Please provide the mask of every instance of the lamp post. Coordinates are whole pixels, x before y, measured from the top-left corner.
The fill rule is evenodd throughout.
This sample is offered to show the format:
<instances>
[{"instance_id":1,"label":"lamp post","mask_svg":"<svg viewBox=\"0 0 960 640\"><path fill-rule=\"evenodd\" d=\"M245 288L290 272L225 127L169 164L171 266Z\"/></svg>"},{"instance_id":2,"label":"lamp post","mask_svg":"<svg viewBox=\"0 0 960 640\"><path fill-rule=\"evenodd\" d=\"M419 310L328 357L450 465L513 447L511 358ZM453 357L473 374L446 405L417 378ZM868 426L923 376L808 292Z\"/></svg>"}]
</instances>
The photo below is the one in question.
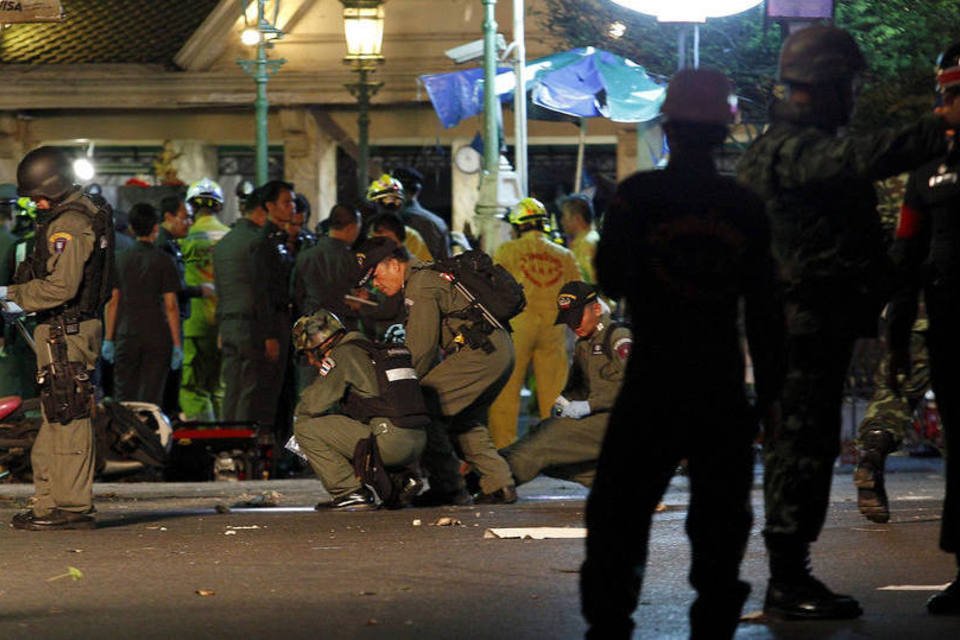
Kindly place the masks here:
<instances>
[{"instance_id":1,"label":"lamp post","mask_svg":"<svg viewBox=\"0 0 960 640\"><path fill-rule=\"evenodd\" d=\"M493 89L497 70L497 50L496 43L497 25L495 17L496 0L482 0L483 8L483 27L484 55L483 59L484 77L484 142L483 169L480 181L479 198L475 209L476 213L475 221L478 228L473 231L481 236L482 248L491 254L497 243L496 233L500 209L498 203L499 163L500 156L498 115L499 106L498 97Z\"/></svg>"},{"instance_id":2,"label":"lamp post","mask_svg":"<svg viewBox=\"0 0 960 640\"><path fill-rule=\"evenodd\" d=\"M267 6L271 0L256 0L257 10L256 22L252 24L248 21L246 10L247 1L239 0L246 27L241 37L243 43L249 46L256 46L256 54L254 59L240 59L236 62L254 79L256 86L255 111L256 135L256 184L261 185L268 181L268 116L269 104L267 96L267 84L269 77L277 72L284 63L284 59L268 59L267 50L273 46L273 41L282 37L283 33L277 26L280 0L272 0L272 21L267 19Z\"/></svg>"},{"instance_id":3,"label":"lamp post","mask_svg":"<svg viewBox=\"0 0 960 640\"><path fill-rule=\"evenodd\" d=\"M369 113L370 101L384 83L372 81L369 76L375 72L377 65L383 62L382 49L384 18L383 0L341 0L343 7L343 17L347 51L344 63L352 66L352 70L357 73L357 82L344 85L358 101L358 193L363 194L369 182L368 170L369 150Z\"/></svg>"}]
</instances>

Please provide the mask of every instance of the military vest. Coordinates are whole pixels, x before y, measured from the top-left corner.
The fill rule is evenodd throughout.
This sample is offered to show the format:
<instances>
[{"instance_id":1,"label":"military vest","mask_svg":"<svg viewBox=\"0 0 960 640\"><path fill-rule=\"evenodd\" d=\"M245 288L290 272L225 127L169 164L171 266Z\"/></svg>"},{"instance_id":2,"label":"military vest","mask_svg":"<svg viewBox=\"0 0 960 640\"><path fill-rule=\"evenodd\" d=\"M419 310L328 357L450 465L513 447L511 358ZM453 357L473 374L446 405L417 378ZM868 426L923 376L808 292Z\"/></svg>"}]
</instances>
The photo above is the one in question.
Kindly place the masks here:
<instances>
[{"instance_id":1,"label":"military vest","mask_svg":"<svg viewBox=\"0 0 960 640\"><path fill-rule=\"evenodd\" d=\"M343 412L350 417L362 422L366 422L375 417L389 418L396 426L404 428L423 428L430 422L418 379L414 370L410 351L402 345L390 345L374 343L366 340L359 340L349 343L359 347L367 353L375 369L379 392L376 397L362 397L350 389L342 405Z\"/></svg>"},{"instance_id":2,"label":"military vest","mask_svg":"<svg viewBox=\"0 0 960 640\"><path fill-rule=\"evenodd\" d=\"M61 203L54 208L48 216L38 217L36 236L45 240L35 243L32 256L17 270L15 280L17 284L47 277L50 248L47 238L50 225L68 211L78 212L89 220L95 236L93 252L84 265L81 283L74 297L62 305L37 314L41 322L52 317L62 315L72 320L83 320L99 317L104 304L110 299L115 283L115 237L112 208L103 197L86 195L80 198Z\"/></svg>"}]
</instances>

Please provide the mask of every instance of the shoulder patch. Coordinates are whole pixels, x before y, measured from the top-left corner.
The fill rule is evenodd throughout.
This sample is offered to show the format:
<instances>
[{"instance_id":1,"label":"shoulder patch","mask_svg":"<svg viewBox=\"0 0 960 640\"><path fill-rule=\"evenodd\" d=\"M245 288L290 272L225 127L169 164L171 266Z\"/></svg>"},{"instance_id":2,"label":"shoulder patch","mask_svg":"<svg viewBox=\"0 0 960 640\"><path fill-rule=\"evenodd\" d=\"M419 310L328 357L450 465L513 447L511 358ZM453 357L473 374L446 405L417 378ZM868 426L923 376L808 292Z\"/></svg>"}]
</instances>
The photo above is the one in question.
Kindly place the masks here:
<instances>
[{"instance_id":1,"label":"shoulder patch","mask_svg":"<svg viewBox=\"0 0 960 640\"><path fill-rule=\"evenodd\" d=\"M319 374L324 377L328 375L333 368L335 368L336 364L335 360L331 356L326 356L321 362L319 369Z\"/></svg>"},{"instance_id":2,"label":"shoulder patch","mask_svg":"<svg viewBox=\"0 0 960 640\"><path fill-rule=\"evenodd\" d=\"M594 344L592 348L592 355L602 355L603 353L603 345L601 344Z\"/></svg>"},{"instance_id":3,"label":"shoulder patch","mask_svg":"<svg viewBox=\"0 0 960 640\"><path fill-rule=\"evenodd\" d=\"M632 338L628 337L623 337L616 341L613 346L613 350L621 360L625 360L629 357L632 347Z\"/></svg>"},{"instance_id":4,"label":"shoulder patch","mask_svg":"<svg viewBox=\"0 0 960 640\"><path fill-rule=\"evenodd\" d=\"M54 254L62 254L69 243L73 240L73 236L69 233L65 232L57 232L49 236L48 241L50 245L50 251Z\"/></svg>"}]
</instances>

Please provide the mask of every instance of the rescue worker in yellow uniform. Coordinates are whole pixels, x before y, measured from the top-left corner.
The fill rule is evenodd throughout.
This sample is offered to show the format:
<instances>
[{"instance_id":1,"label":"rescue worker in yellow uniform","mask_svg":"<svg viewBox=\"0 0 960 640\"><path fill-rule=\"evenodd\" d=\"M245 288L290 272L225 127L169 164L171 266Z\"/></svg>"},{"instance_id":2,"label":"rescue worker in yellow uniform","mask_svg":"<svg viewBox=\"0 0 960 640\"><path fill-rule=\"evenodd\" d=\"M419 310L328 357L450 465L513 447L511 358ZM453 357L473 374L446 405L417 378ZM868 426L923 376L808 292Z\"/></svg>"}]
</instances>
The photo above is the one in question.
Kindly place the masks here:
<instances>
[{"instance_id":1,"label":"rescue worker in yellow uniform","mask_svg":"<svg viewBox=\"0 0 960 640\"><path fill-rule=\"evenodd\" d=\"M556 298L565 282L583 279L573 254L567 249L552 242L547 232L548 215L543 203L533 198L525 198L516 205L507 218L520 236L500 246L493 260L509 271L523 287L527 302L525 309L511 321L516 363L511 376L490 409L490 430L495 446L501 449L516 440L521 391L532 361L540 419L549 417L555 400L564 389L568 364L564 327L556 324Z\"/></svg>"},{"instance_id":2,"label":"rescue worker in yellow uniform","mask_svg":"<svg viewBox=\"0 0 960 640\"><path fill-rule=\"evenodd\" d=\"M399 217L405 203L403 185L399 180L385 174L371 183L367 191L366 198L376 208L377 216L364 220L365 231L369 231L375 220L382 219L383 214L391 214ZM422 236L417 230L401 221L404 231L402 238L394 238L395 241L401 242L412 256L423 262L432 262L434 258Z\"/></svg>"},{"instance_id":3,"label":"rescue worker in yellow uniform","mask_svg":"<svg viewBox=\"0 0 960 640\"><path fill-rule=\"evenodd\" d=\"M184 359L180 395L181 409L188 420L214 421L218 418L223 395L220 379L221 351L217 343L218 327L216 319L217 296L190 299L191 311L183 324ZM219 185L207 177L189 186L186 203L196 220L180 243L186 267L185 279L187 286L214 286L213 247L231 230L216 217L224 203L223 192Z\"/></svg>"},{"instance_id":4,"label":"rescue worker in yellow uniform","mask_svg":"<svg viewBox=\"0 0 960 640\"><path fill-rule=\"evenodd\" d=\"M111 208L100 196L89 196L73 183L73 174L68 157L55 147L39 147L26 155L18 167L18 193L32 199L37 205L37 240L31 256L18 266L13 285L0 287L0 296L5 316L14 322L22 312L36 312L37 324L34 332L43 421L30 455L35 489L31 509L14 515L13 528L28 530L94 529L93 511L94 437L93 427L94 387L91 377L101 345L102 329L100 315L114 285L114 234Z\"/></svg>"}]
</instances>

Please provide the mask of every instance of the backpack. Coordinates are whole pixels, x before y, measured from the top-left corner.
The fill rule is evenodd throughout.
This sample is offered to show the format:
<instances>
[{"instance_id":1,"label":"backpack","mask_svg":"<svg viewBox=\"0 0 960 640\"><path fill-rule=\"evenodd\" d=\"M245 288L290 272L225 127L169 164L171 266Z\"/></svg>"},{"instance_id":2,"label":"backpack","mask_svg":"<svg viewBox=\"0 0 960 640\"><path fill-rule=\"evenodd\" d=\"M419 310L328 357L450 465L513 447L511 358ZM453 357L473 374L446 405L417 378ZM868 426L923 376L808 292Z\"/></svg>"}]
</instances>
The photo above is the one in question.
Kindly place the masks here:
<instances>
[{"instance_id":1,"label":"backpack","mask_svg":"<svg viewBox=\"0 0 960 640\"><path fill-rule=\"evenodd\" d=\"M438 260L429 267L441 272L470 302L470 306L459 315L469 317L477 312L493 327L510 330L509 321L524 310L526 301L522 285L502 265L494 264L489 255L479 250L469 250L458 255Z\"/></svg>"}]
</instances>

